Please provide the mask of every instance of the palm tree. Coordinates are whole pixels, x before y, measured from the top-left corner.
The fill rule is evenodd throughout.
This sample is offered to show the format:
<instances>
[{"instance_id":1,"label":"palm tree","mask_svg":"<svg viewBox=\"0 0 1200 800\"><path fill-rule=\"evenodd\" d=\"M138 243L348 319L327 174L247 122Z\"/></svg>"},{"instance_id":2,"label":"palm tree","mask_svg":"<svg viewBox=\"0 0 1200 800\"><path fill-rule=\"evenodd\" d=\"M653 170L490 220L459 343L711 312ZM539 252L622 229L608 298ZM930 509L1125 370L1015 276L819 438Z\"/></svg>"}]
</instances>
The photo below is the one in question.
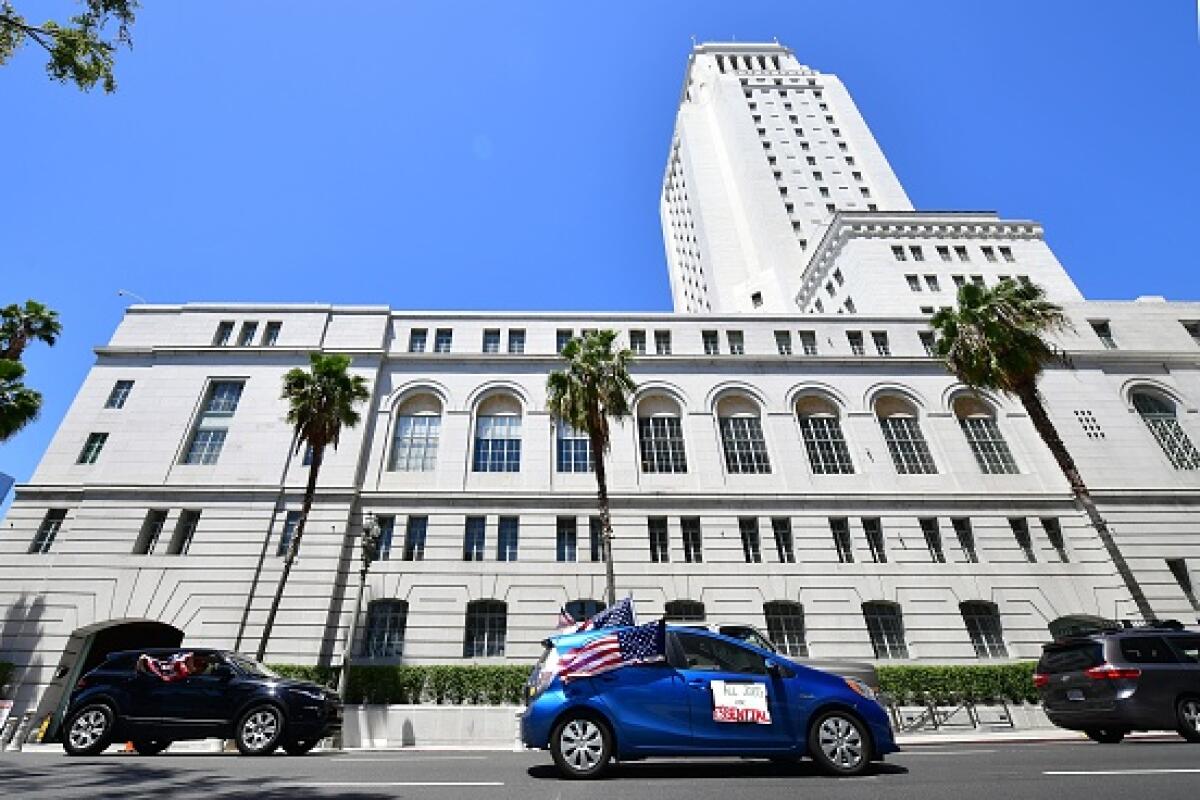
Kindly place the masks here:
<instances>
[{"instance_id":1,"label":"palm tree","mask_svg":"<svg viewBox=\"0 0 1200 800\"><path fill-rule=\"evenodd\" d=\"M634 355L629 349L614 350L615 330L589 331L581 338L571 338L560 353L567 362L567 369L552 372L547 379L547 407L552 418L588 435L597 485L598 503L603 533L603 553L606 570L606 602L610 607L615 603L616 595L612 548L612 531L604 456L610 445L609 416L619 421L630 414L630 398L637 387L627 372Z\"/></svg>"},{"instance_id":2,"label":"palm tree","mask_svg":"<svg viewBox=\"0 0 1200 800\"><path fill-rule=\"evenodd\" d=\"M285 586L298 550L315 494L317 482L326 447L332 445L336 451L342 429L355 427L360 419L356 406L370 398L364 378L347 373L352 360L348 356L311 353L309 371L295 367L284 376L282 398L290 402L286 418L295 430L295 452L299 453L305 446L312 447L309 473L300 515L286 552L282 572L264 628L257 653L258 661L264 660L268 642Z\"/></svg>"},{"instance_id":3,"label":"palm tree","mask_svg":"<svg viewBox=\"0 0 1200 800\"><path fill-rule=\"evenodd\" d=\"M1073 328L1060 307L1047 300L1043 288L1027 280L1013 281L1006 278L991 289L968 282L958 291L958 309L943 308L932 317L931 324L936 333L935 353L964 384L977 389L998 391L1018 397L1036 429L1057 462L1077 500L1083 508L1143 618L1148 621L1154 618L1150 605L1095 504L1075 464L1042 403L1037 388L1038 378L1046 364L1066 363L1065 354L1042 336Z\"/></svg>"},{"instance_id":4,"label":"palm tree","mask_svg":"<svg viewBox=\"0 0 1200 800\"><path fill-rule=\"evenodd\" d=\"M34 300L27 300L23 307L18 304L11 304L0 310L0 360L19 361L28 342L41 341L53 347L62 330L57 312Z\"/></svg>"},{"instance_id":5,"label":"palm tree","mask_svg":"<svg viewBox=\"0 0 1200 800\"><path fill-rule=\"evenodd\" d=\"M40 409L42 398L40 393L25 386L22 381L25 371L24 366L16 361L0 360L0 443L6 440L35 419Z\"/></svg>"}]
</instances>

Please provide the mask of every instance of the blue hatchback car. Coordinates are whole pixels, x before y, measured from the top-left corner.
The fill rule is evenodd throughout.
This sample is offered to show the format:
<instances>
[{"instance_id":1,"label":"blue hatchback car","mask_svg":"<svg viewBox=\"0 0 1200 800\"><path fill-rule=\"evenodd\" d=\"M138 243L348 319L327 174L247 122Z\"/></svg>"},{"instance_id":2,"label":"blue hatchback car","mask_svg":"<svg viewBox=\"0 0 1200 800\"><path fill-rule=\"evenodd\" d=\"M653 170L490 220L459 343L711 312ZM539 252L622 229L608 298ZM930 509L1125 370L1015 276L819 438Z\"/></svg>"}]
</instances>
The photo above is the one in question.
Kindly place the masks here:
<instances>
[{"instance_id":1,"label":"blue hatchback car","mask_svg":"<svg viewBox=\"0 0 1200 800\"><path fill-rule=\"evenodd\" d=\"M800 665L751 644L702 629L679 626L665 626L665 660L623 666L601 674L564 681L560 675L560 659L599 636L612 635L618 628L555 636L544 642L546 650L529 678L520 731L526 747L550 750L561 773L568 778L590 778L601 774L611 760L630 761L653 756L735 756L793 760L808 755L827 773L845 777L863 773L871 762L897 750L888 715L865 684Z\"/></svg>"}]
</instances>

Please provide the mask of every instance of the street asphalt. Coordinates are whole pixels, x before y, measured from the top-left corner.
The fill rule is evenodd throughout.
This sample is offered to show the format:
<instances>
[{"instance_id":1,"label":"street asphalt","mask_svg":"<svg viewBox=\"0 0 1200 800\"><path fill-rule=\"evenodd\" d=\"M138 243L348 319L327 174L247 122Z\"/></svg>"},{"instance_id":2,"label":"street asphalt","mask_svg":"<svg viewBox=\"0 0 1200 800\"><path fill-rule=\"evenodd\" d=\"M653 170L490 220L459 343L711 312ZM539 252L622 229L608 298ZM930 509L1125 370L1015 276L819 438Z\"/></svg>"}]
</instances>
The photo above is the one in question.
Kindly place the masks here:
<instances>
[{"instance_id":1,"label":"street asphalt","mask_svg":"<svg viewBox=\"0 0 1200 800\"><path fill-rule=\"evenodd\" d=\"M789 767L748 760L662 760L616 765L605 779L587 782L561 781L546 752L317 752L301 758L280 755L256 759L221 753L191 753L150 757L111 753L92 758L71 758L52 750L0 754L0 797L9 798L257 798L410 798L414 800L542 798L690 800L797 797L938 800L1017 798L1026 800L1086 797L1090 800L1142 797L1194 799L1200 791L1200 746L1177 740L1129 740L1116 746L1076 742L945 744L914 746L891 756L864 778L845 779L824 778L808 761Z\"/></svg>"}]
</instances>

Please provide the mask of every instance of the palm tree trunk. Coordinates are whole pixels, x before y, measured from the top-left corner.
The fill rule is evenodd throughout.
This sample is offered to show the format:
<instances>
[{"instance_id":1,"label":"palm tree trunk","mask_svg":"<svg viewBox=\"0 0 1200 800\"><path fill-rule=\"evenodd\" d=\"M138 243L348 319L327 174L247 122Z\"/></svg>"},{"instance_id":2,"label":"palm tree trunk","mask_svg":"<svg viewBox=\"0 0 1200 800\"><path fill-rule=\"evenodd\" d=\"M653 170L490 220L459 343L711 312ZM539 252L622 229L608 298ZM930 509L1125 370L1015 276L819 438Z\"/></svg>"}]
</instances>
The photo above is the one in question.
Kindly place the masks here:
<instances>
[{"instance_id":1,"label":"palm tree trunk","mask_svg":"<svg viewBox=\"0 0 1200 800\"><path fill-rule=\"evenodd\" d=\"M255 659L262 662L265 657L268 642L280 604L283 592L298 550L315 495L317 480L323 459L324 444L314 444L312 458L300 516L286 554L281 575L264 627Z\"/></svg>"},{"instance_id":2,"label":"palm tree trunk","mask_svg":"<svg viewBox=\"0 0 1200 800\"><path fill-rule=\"evenodd\" d=\"M1069 452L1059 436L1038 395L1036 385L1030 383L1018 388L1016 392L1038 433L1049 448L1070 486L1072 491L1087 515L1144 621L1150 622L1155 616L1138 582L1115 541L1106 523L1096 506Z\"/></svg>"},{"instance_id":3,"label":"palm tree trunk","mask_svg":"<svg viewBox=\"0 0 1200 800\"><path fill-rule=\"evenodd\" d=\"M590 435L590 443L597 485L598 505L602 528L602 548L606 573L606 586L605 593L607 606L612 607L616 601L615 576L612 549L612 535L611 519L606 479L606 472L603 449L597 440L598 436Z\"/></svg>"}]
</instances>

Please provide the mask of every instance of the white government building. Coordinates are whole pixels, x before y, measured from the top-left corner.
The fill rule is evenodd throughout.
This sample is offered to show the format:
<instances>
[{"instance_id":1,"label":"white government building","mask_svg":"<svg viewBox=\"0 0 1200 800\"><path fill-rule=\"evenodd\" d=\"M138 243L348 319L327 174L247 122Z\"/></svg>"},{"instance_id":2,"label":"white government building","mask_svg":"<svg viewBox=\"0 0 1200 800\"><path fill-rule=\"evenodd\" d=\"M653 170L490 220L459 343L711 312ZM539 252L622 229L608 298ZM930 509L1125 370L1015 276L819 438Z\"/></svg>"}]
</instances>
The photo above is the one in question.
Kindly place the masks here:
<instances>
[{"instance_id":1,"label":"white government building","mask_svg":"<svg viewBox=\"0 0 1200 800\"><path fill-rule=\"evenodd\" d=\"M151 641L254 650L277 582L283 546L300 507L306 471L285 421L280 379L314 351L350 354L373 399L321 471L319 494L269 647L271 662L338 663L355 604L361 526L376 517L388 537L386 557L372 568L353 653L361 663L529 662L563 606L586 613L604 596L586 441L551 424L544 383L566 336L609 327L637 354L635 418L615 429L610 465L618 587L647 615L760 625L791 655L958 663L1036 657L1050 621L1067 613L1132 618L1134 603L1019 402L966 391L929 353L928 315L953 301L959 284L1028 276L1064 305L1076 328L1061 340L1073 367L1049 369L1041 384L1047 406L1157 615L1192 621L1199 610L1191 579L1200 561L1200 303L1085 301L1032 221L974 212L916 212L840 80L799 64L789 49L773 44L703 44L692 51L664 176L661 210L675 313L428 313L369 306L197 304L133 306L104 346L30 482L22 484L0 529L0 658L17 664L18 701L52 709L75 675L110 648Z\"/></svg>"}]
</instances>

